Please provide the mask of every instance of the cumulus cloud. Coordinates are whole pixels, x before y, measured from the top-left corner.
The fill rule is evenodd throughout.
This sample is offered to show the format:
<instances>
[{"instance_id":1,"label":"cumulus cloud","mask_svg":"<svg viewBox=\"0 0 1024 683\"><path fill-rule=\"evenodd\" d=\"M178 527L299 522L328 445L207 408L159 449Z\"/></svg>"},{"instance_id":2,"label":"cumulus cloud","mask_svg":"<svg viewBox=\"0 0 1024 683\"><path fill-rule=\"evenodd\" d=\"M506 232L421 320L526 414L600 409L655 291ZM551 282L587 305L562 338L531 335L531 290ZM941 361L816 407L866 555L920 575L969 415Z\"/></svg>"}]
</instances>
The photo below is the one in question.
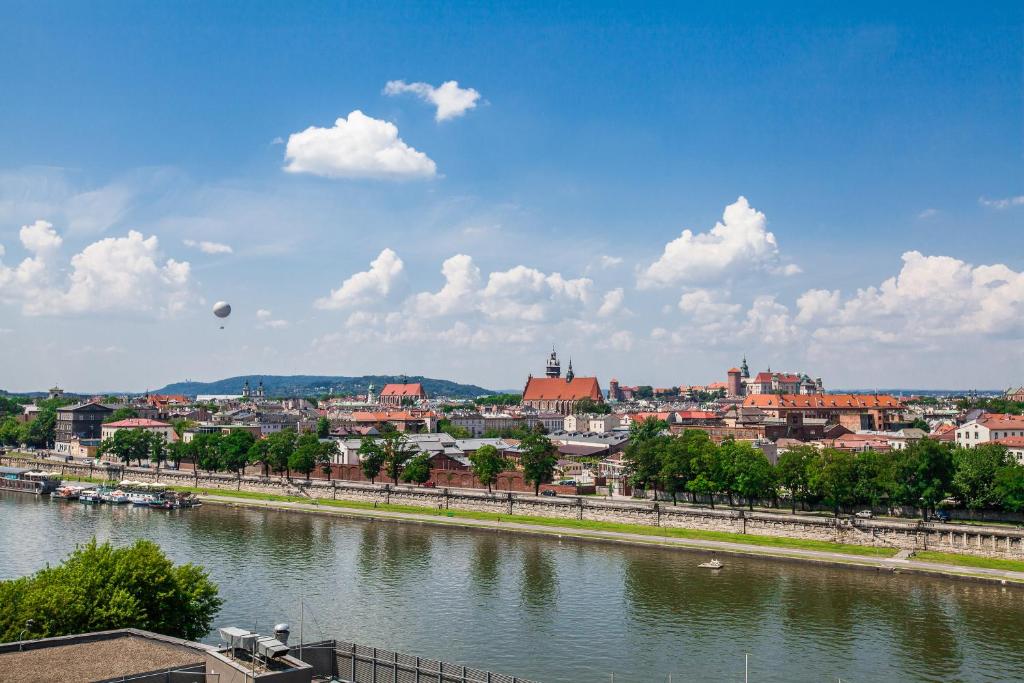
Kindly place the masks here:
<instances>
[{"instance_id":1,"label":"cumulus cloud","mask_svg":"<svg viewBox=\"0 0 1024 683\"><path fill-rule=\"evenodd\" d=\"M70 260L70 271L62 282L60 270L54 262L55 253L63 241L50 224L43 220L21 228L19 235L25 249L33 254L12 269L0 263L0 299L20 304L23 314L33 316L71 314L123 313L132 315L173 314L185 307L190 283L190 263L161 258L157 236L146 238L139 232L130 231L126 237L102 239L87 246Z\"/></svg>"},{"instance_id":2,"label":"cumulus cloud","mask_svg":"<svg viewBox=\"0 0 1024 683\"><path fill-rule=\"evenodd\" d=\"M553 307L559 304L570 307L585 305L589 299L592 282L589 278L566 279L559 273L546 274L536 269L520 265L505 271L491 272L487 284L481 293L481 310L491 318L516 319L531 321L541 321L547 319Z\"/></svg>"},{"instance_id":3,"label":"cumulus cloud","mask_svg":"<svg viewBox=\"0 0 1024 683\"><path fill-rule=\"evenodd\" d=\"M1024 195L1019 195L1006 198L994 199L990 199L983 197L979 198L979 203L983 206L994 209L1002 210L1024 205Z\"/></svg>"},{"instance_id":4,"label":"cumulus cloud","mask_svg":"<svg viewBox=\"0 0 1024 683\"><path fill-rule=\"evenodd\" d=\"M355 109L345 118L338 118L332 128L311 127L289 136L286 147L286 171L294 173L307 173L332 178L362 178L397 179L430 178L436 176L436 163L425 154L411 147L400 138L397 127L391 122L375 119Z\"/></svg>"},{"instance_id":5,"label":"cumulus cloud","mask_svg":"<svg viewBox=\"0 0 1024 683\"><path fill-rule=\"evenodd\" d=\"M831 318L838 310L840 305L840 290L811 289L805 292L797 299L797 310L796 323L806 323L816 320Z\"/></svg>"},{"instance_id":6,"label":"cumulus cloud","mask_svg":"<svg viewBox=\"0 0 1024 683\"><path fill-rule=\"evenodd\" d=\"M613 333L608 339L608 347L617 352L631 352L634 346L634 337L633 333L627 330L621 330Z\"/></svg>"},{"instance_id":7,"label":"cumulus cloud","mask_svg":"<svg viewBox=\"0 0 1024 683\"><path fill-rule=\"evenodd\" d=\"M213 255L218 254L229 254L233 253L232 247L226 244L210 241L199 241L187 239L182 242L187 247L197 249L204 253Z\"/></svg>"},{"instance_id":8,"label":"cumulus cloud","mask_svg":"<svg viewBox=\"0 0 1024 683\"><path fill-rule=\"evenodd\" d=\"M51 252L62 246L63 240L54 229L52 224L44 220L37 220L33 224L22 226L19 232L19 239L26 250L38 255Z\"/></svg>"},{"instance_id":9,"label":"cumulus cloud","mask_svg":"<svg viewBox=\"0 0 1024 683\"><path fill-rule=\"evenodd\" d=\"M683 293L677 307L683 312L689 314L696 320L702 322L719 321L732 318L742 310L742 306L728 301L721 294L705 289L698 289Z\"/></svg>"},{"instance_id":10,"label":"cumulus cloud","mask_svg":"<svg viewBox=\"0 0 1024 683\"><path fill-rule=\"evenodd\" d=\"M369 270L356 273L347 278L338 289L332 290L329 296L317 299L313 304L318 308L327 310L348 308L387 296L393 284L403 271L404 263L391 248L386 248L371 262Z\"/></svg>"},{"instance_id":11,"label":"cumulus cloud","mask_svg":"<svg viewBox=\"0 0 1024 683\"><path fill-rule=\"evenodd\" d=\"M411 304L418 315L430 317L470 311L476 306L481 279L480 269L474 264L470 255L458 254L445 260L442 266L442 273L445 278L445 284L437 293L425 292L415 295L411 300Z\"/></svg>"},{"instance_id":12,"label":"cumulus cloud","mask_svg":"<svg viewBox=\"0 0 1024 683\"><path fill-rule=\"evenodd\" d=\"M597 312L598 317L609 317L623 311L624 293L623 288L616 288L605 293L602 303Z\"/></svg>"},{"instance_id":13,"label":"cumulus cloud","mask_svg":"<svg viewBox=\"0 0 1024 683\"><path fill-rule=\"evenodd\" d=\"M744 196L725 208L722 219L709 232L696 234L686 228L678 238L666 244L661 257L638 274L638 288L645 289L663 287L675 284L718 279L752 269L771 269L777 262L779 254L775 236L767 230L767 220L764 214L752 208ZM792 274L792 268L784 267L782 272Z\"/></svg>"},{"instance_id":14,"label":"cumulus cloud","mask_svg":"<svg viewBox=\"0 0 1024 683\"><path fill-rule=\"evenodd\" d=\"M599 265L603 268L607 269L616 267L622 264L623 260L621 257L606 255L602 255L599 259Z\"/></svg>"},{"instance_id":15,"label":"cumulus cloud","mask_svg":"<svg viewBox=\"0 0 1024 683\"><path fill-rule=\"evenodd\" d=\"M407 83L402 80L392 80L387 83L383 91L385 95L393 96L405 93L412 93L436 107L435 120L440 122L464 115L469 110L475 108L480 97L479 92L472 88L460 88L457 81L447 81L436 87L424 82Z\"/></svg>"},{"instance_id":16,"label":"cumulus cloud","mask_svg":"<svg viewBox=\"0 0 1024 683\"><path fill-rule=\"evenodd\" d=\"M906 340L962 335L999 335L1019 332L1024 324L1024 275L1001 264L974 266L956 258L945 256L926 256L915 250L902 255L903 264L899 273L874 287L858 290L856 295L845 301L835 316L835 325L862 326L897 334Z\"/></svg>"}]
</instances>

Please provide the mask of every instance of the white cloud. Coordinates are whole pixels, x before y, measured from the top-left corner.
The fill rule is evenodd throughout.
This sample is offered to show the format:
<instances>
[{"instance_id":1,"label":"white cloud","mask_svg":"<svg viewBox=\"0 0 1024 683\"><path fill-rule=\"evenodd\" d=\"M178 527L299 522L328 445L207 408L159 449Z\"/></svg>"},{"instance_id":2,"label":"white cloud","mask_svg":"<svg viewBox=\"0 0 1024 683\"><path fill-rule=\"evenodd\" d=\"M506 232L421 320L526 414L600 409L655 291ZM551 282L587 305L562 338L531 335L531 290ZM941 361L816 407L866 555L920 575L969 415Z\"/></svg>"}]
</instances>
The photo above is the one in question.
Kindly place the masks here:
<instances>
[{"instance_id":1,"label":"white cloud","mask_svg":"<svg viewBox=\"0 0 1024 683\"><path fill-rule=\"evenodd\" d=\"M979 203L983 206L994 209L1001 210L1024 205L1024 195L1019 195L1006 198L994 199L990 199L983 197L979 198Z\"/></svg>"},{"instance_id":2,"label":"white cloud","mask_svg":"<svg viewBox=\"0 0 1024 683\"><path fill-rule=\"evenodd\" d=\"M1024 329L1024 275L1001 264L975 266L949 256L926 256L915 250L902 254L903 265L899 273L876 286L862 289L839 306L823 327L815 331L815 338L820 341L830 339L837 343L858 338L890 343L927 343L932 339L956 336L1003 336L1020 334ZM837 302L831 299L823 309Z\"/></svg>"},{"instance_id":3,"label":"white cloud","mask_svg":"<svg viewBox=\"0 0 1024 683\"><path fill-rule=\"evenodd\" d=\"M52 224L44 220L37 220L33 224L22 226L19 232L20 241L26 250L38 255L51 252L62 246L63 240L54 229Z\"/></svg>"},{"instance_id":4,"label":"white cloud","mask_svg":"<svg viewBox=\"0 0 1024 683\"><path fill-rule=\"evenodd\" d=\"M64 284L60 283L60 270L52 260L63 240L48 222L39 221L21 229L20 235L23 246L35 255L24 259L15 269L0 264L0 300L21 304L23 314L33 316L114 312L133 315L172 314L185 307L190 283L190 264L169 259L161 261L157 237L143 238L141 233L130 231L126 237L102 239L87 246L70 260L70 271Z\"/></svg>"},{"instance_id":5,"label":"white cloud","mask_svg":"<svg viewBox=\"0 0 1024 683\"><path fill-rule=\"evenodd\" d=\"M597 313L598 317L609 317L614 315L623 310L624 294L623 288L616 288L606 292Z\"/></svg>"},{"instance_id":6,"label":"white cloud","mask_svg":"<svg viewBox=\"0 0 1024 683\"><path fill-rule=\"evenodd\" d=\"M487 284L481 294L481 310L491 318L518 319L537 322L547 319L555 304L561 304L570 309L586 304L589 299L589 292L593 283L589 278L565 279L558 273L546 274L536 269L520 265L505 271L490 272Z\"/></svg>"},{"instance_id":7,"label":"white cloud","mask_svg":"<svg viewBox=\"0 0 1024 683\"><path fill-rule=\"evenodd\" d=\"M206 254L232 254L233 250L231 246L223 243L208 241L198 241L187 239L182 242L186 247L195 248Z\"/></svg>"},{"instance_id":8,"label":"white cloud","mask_svg":"<svg viewBox=\"0 0 1024 683\"><path fill-rule=\"evenodd\" d=\"M282 329L288 327L289 325L288 321L280 319L274 319L271 311L266 309L258 309L256 312L256 316L260 327L275 329Z\"/></svg>"},{"instance_id":9,"label":"white cloud","mask_svg":"<svg viewBox=\"0 0 1024 683\"><path fill-rule=\"evenodd\" d=\"M366 303L372 300L382 298L388 295L394 282L403 271L404 263L391 248L386 248L371 262L369 270L353 274L337 289L331 291L330 295L316 300L314 304L317 308L329 310L347 308Z\"/></svg>"},{"instance_id":10,"label":"white cloud","mask_svg":"<svg viewBox=\"0 0 1024 683\"><path fill-rule=\"evenodd\" d=\"M936 216L940 213L938 209L932 208L926 208L917 214L917 218L922 220L926 220Z\"/></svg>"},{"instance_id":11,"label":"white cloud","mask_svg":"<svg viewBox=\"0 0 1024 683\"><path fill-rule=\"evenodd\" d=\"M397 128L393 123L372 118L355 109L345 118L338 118L332 128L310 127L303 131L291 134L287 140L285 170L294 173L307 173L332 178L363 178L396 179L429 178L436 176L436 164L425 154L409 146L399 137Z\"/></svg>"},{"instance_id":12,"label":"white cloud","mask_svg":"<svg viewBox=\"0 0 1024 683\"><path fill-rule=\"evenodd\" d=\"M660 258L638 274L638 287L644 289L668 286L679 283L721 279L753 269L771 269L777 261L779 254L775 236L766 230L767 222L764 214L751 208L746 198L742 196L725 208L722 219L709 232L697 234L687 229L677 238L666 245ZM794 266L786 266L781 272L792 274Z\"/></svg>"},{"instance_id":13,"label":"white cloud","mask_svg":"<svg viewBox=\"0 0 1024 683\"><path fill-rule=\"evenodd\" d=\"M739 336L757 340L762 343L770 345L785 345L796 341L800 336L800 332L791 320L788 308L784 305L777 302L774 296L768 295L756 296L747 314L745 320L739 331Z\"/></svg>"},{"instance_id":14,"label":"white cloud","mask_svg":"<svg viewBox=\"0 0 1024 683\"><path fill-rule=\"evenodd\" d=\"M481 94L472 88L460 88L456 80L447 81L436 88L428 83L421 82L407 83L402 80L388 81L384 89L384 94L391 96L407 93L413 93L426 102L433 104L436 108L435 119L439 122L462 116L467 111L476 107Z\"/></svg>"},{"instance_id":15,"label":"white cloud","mask_svg":"<svg viewBox=\"0 0 1024 683\"><path fill-rule=\"evenodd\" d=\"M633 333L627 330L621 330L613 333L608 339L608 345L612 350L623 353L632 351L634 344L634 337Z\"/></svg>"},{"instance_id":16,"label":"white cloud","mask_svg":"<svg viewBox=\"0 0 1024 683\"><path fill-rule=\"evenodd\" d=\"M796 300L798 312L795 322L802 323L807 323L815 320L831 318L838 310L840 305L840 294L838 290L813 289L805 292Z\"/></svg>"},{"instance_id":17,"label":"white cloud","mask_svg":"<svg viewBox=\"0 0 1024 683\"><path fill-rule=\"evenodd\" d=\"M190 278L190 264L169 259L160 264L158 239L155 235L145 239L138 231L130 231L125 238L102 238L71 258L70 286L62 298L62 307L65 311L79 313L94 313L100 311L130 311L145 312L158 310L163 313L175 313L185 306L184 295Z\"/></svg>"},{"instance_id":18,"label":"white cloud","mask_svg":"<svg viewBox=\"0 0 1024 683\"><path fill-rule=\"evenodd\" d=\"M695 320L706 323L730 319L741 311L743 307L739 304L731 303L717 293L704 289L697 289L685 293L681 296L678 306L682 312L690 314Z\"/></svg>"},{"instance_id":19,"label":"white cloud","mask_svg":"<svg viewBox=\"0 0 1024 683\"><path fill-rule=\"evenodd\" d=\"M619 257L607 255L601 255L599 259L599 265L603 268L607 269L616 267L623 263L623 259Z\"/></svg>"},{"instance_id":20,"label":"white cloud","mask_svg":"<svg viewBox=\"0 0 1024 683\"><path fill-rule=\"evenodd\" d=\"M445 285L436 293L425 292L415 295L409 302L418 315L430 317L470 311L476 306L481 279L480 269L474 264L470 255L458 254L445 260L442 266L442 273L445 278Z\"/></svg>"}]
</instances>

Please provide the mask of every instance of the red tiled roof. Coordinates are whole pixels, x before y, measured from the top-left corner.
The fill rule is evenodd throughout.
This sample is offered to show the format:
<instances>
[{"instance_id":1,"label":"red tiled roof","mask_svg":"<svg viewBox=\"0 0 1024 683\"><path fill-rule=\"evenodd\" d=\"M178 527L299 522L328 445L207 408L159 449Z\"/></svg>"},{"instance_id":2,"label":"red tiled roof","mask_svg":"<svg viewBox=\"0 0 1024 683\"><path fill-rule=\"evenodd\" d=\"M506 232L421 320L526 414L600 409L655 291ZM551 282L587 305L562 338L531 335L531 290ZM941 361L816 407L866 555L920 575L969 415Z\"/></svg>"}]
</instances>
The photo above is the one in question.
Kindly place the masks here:
<instances>
[{"instance_id":1,"label":"red tiled roof","mask_svg":"<svg viewBox=\"0 0 1024 683\"><path fill-rule=\"evenodd\" d=\"M773 408L811 409L852 409L863 408L868 409L875 408L894 409L899 408L900 404L897 398L889 395L859 394L820 394L808 395L786 394L781 395L769 394L751 394L744 399L744 407Z\"/></svg>"},{"instance_id":2,"label":"red tiled roof","mask_svg":"<svg viewBox=\"0 0 1024 683\"><path fill-rule=\"evenodd\" d=\"M426 395L421 383L412 383L404 384L392 383L384 386L380 393L380 396L402 396L417 397Z\"/></svg>"},{"instance_id":3,"label":"red tiled roof","mask_svg":"<svg viewBox=\"0 0 1024 683\"><path fill-rule=\"evenodd\" d=\"M990 429L1024 429L1024 416L1018 415L1007 414L987 413L978 418L977 422L982 425Z\"/></svg>"},{"instance_id":4,"label":"red tiled roof","mask_svg":"<svg viewBox=\"0 0 1024 683\"><path fill-rule=\"evenodd\" d=\"M793 383L797 383L801 381L800 375L766 372L759 372L755 377L754 381L760 383L765 383L770 382L776 377L780 382Z\"/></svg>"},{"instance_id":5,"label":"red tiled roof","mask_svg":"<svg viewBox=\"0 0 1024 683\"><path fill-rule=\"evenodd\" d=\"M1005 446L1009 448L1024 448L1024 436L1012 436L999 439L994 441L994 443Z\"/></svg>"},{"instance_id":6,"label":"red tiled roof","mask_svg":"<svg viewBox=\"0 0 1024 683\"><path fill-rule=\"evenodd\" d=\"M728 370L727 369L727 374L736 373L741 373L741 369L734 367L733 367Z\"/></svg>"},{"instance_id":7,"label":"red tiled roof","mask_svg":"<svg viewBox=\"0 0 1024 683\"><path fill-rule=\"evenodd\" d=\"M102 424L104 428L108 427L121 428L133 428L172 427L169 423L159 421L150 419L140 418L130 418L123 420Z\"/></svg>"},{"instance_id":8,"label":"red tiled roof","mask_svg":"<svg viewBox=\"0 0 1024 683\"><path fill-rule=\"evenodd\" d=\"M573 401L588 398L598 401L602 400L601 391L596 377L576 377L569 381L562 378L530 377L523 392L523 401L552 400L558 400Z\"/></svg>"}]
</instances>

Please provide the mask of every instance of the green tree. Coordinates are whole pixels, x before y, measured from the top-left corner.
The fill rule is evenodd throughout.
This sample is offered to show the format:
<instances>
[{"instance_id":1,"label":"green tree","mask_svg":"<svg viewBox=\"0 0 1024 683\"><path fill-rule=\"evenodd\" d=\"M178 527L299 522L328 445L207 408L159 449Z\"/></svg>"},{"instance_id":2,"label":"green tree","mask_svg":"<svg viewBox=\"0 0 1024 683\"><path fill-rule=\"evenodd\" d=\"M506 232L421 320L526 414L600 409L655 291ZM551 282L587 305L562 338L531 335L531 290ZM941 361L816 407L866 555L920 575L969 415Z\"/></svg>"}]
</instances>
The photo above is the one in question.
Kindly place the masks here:
<instances>
[{"instance_id":1,"label":"green tree","mask_svg":"<svg viewBox=\"0 0 1024 683\"><path fill-rule=\"evenodd\" d=\"M155 463L158 473L162 462L163 463L167 456L167 444L163 436L155 433L154 432L149 440L149 458L150 462Z\"/></svg>"},{"instance_id":2,"label":"green tree","mask_svg":"<svg viewBox=\"0 0 1024 683\"><path fill-rule=\"evenodd\" d=\"M174 431L179 440L182 439L185 432L195 427L197 423L195 421L187 419L178 419L171 422Z\"/></svg>"},{"instance_id":3,"label":"green tree","mask_svg":"<svg viewBox=\"0 0 1024 683\"><path fill-rule=\"evenodd\" d=\"M118 429L109 437L101 441L98 451L100 455L110 454L127 465L132 461L137 461L141 464L142 460L148 460L150 456L152 437L163 438L143 429Z\"/></svg>"},{"instance_id":4,"label":"green tree","mask_svg":"<svg viewBox=\"0 0 1024 683\"><path fill-rule=\"evenodd\" d=\"M288 464L290 469L305 474L308 480L310 476L310 473L314 470L318 463L321 450L321 445L319 439L315 433L310 432L303 434L297 438L295 447L289 458Z\"/></svg>"},{"instance_id":5,"label":"green tree","mask_svg":"<svg viewBox=\"0 0 1024 683\"><path fill-rule=\"evenodd\" d=\"M851 453L829 448L819 452L810 472L809 483L810 487L833 511L834 515L838 516L841 507L854 503L855 479L856 473L855 456Z\"/></svg>"},{"instance_id":6,"label":"green tree","mask_svg":"<svg viewBox=\"0 0 1024 683\"><path fill-rule=\"evenodd\" d=\"M317 422L316 433L319 438L328 438L330 435L331 422L325 417L320 417Z\"/></svg>"},{"instance_id":7,"label":"green tree","mask_svg":"<svg viewBox=\"0 0 1024 683\"><path fill-rule=\"evenodd\" d=\"M167 446L167 459L174 463L176 468L180 467L181 459L192 457L192 453L191 444L179 440L171 442Z\"/></svg>"},{"instance_id":8,"label":"green tree","mask_svg":"<svg viewBox=\"0 0 1024 683\"><path fill-rule=\"evenodd\" d=\"M922 418L918 417L910 423L909 427L922 430L927 434L931 431L931 428L927 421Z\"/></svg>"},{"instance_id":9,"label":"green tree","mask_svg":"<svg viewBox=\"0 0 1024 683\"><path fill-rule=\"evenodd\" d=\"M9 446L18 446L25 440L26 430L24 424L18 421L15 417L11 416L4 419L0 424L0 445Z\"/></svg>"},{"instance_id":10,"label":"green tree","mask_svg":"<svg viewBox=\"0 0 1024 683\"><path fill-rule=\"evenodd\" d=\"M635 438L628 444L624 453L625 474L632 486L644 490L651 488L656 498L660 476L662 475L665 444L669 437L658 435L645 438Z\"/></svg>"},{"instance_id":11,"label":"green tree","mask_svg":"<svg viewBox=\"0 0 1024 683\"><path fill-rule=\"evenodd\" d=\"M959 499L970 509L980 509L994 507L998 501L995 481L997 472L1012 461L1005 447L999 444L987 443L971 448L956 448L952 455L954 472L952 480L952 488Z\"/></svg>"},{"instance_id":12,"label":"green tree","mask_svg":"<svg viewBox=\"0 0 1024 683\"><path fill-rule=\"evenodd\" d=\"M679 438L662 437L652 442L656 444L656 450L655 459L660 463L660 469L657 476L663 490L672 496L673 504L677 504L677 493L687 490L687 485L692 475L692 456L687 443L688 437L686 432ZM704 433L689 429L690 433Z\"/></svg>"},{"instance_id":13,"label":"green tree","mask_svg":"<svg viewBox=\"0 0 1024 683\"><path fill-rule=\"evenodd\" d=\"M1013 512L1024 512L1024 466L1016 463L1012 463L1002 467L997 472L995 478L995 491L1001 505L1005 510Z\"/></svg>"},{"instance_id":14,"label":"green tree","mask_svg":"<svg viewBox=\"0 0 1024 683\"><path fill-rule=\"evenodd\" d=\"M195 434L191 442L195 467L210 472L218 472L225 468L221 446L224 436L219 432Z\"/></svg>"},{"instance_id":15,"label":"green tree","mask_svg":"<svg viewBox=\"0 0 1024 683\"><path fill-rule=\"evenodd\" d=\"M554 471L557 465L557 450L548 438L541 434L531 433L520 441L521 456L520 463L523 470L524 481L534 486L535 495L539 494L540 484L552 482Z\"/></svg>"},{"instance_id":16,"label":"green tree","mask_svg":"<svg viewBox=\"0 0 1024 683\"><path fill-rule=\"evenodd\" d=\"M905 448L894 452L894 477L896 484L894 491L894 499L899 503L921 508L926 518L951 489L953 472L952 453L951 445L926 438L910 444Z\"/></svg>"},{"instance_id":17,"label":"green tree","mask_svg":"<svg viewBox=\"0 0 1024 683\"><path fill-rule=\"evenodd\" d=\"M703 447L691 457L691 478L687 484L687 489L696 496L701 495L707 496L713 510L715 505L715 496L725 489L725 481L728 476L721 453L721 446L712 443L708 446Z\"/></svg>"},{"instance_id":18,"label":"green tree","mask_svg":"<svg viewBox=\"0 0 1024 683\"><path fill-rule=\"evenodd\" d=\"M256 441L255 437L250 431L243 429L233 429L221 439L220 445L222 465L225 470L236 472L240 477L244 468L249 462L249 453Z\"/></svg>"},{"instance_id":19,"label":"green tree","mask_svg":"<svg viewBox=\"0 0 1024 683\"><path fill-rule=\"evenodd\" d=\"M382 449L378 447L375 437L369 436L364 436L359 447L358 451L360 458L360 465L363 473L373 484L381 472L385 459L385 455Z\"/></svg>"},{"instance_id":20,"label":"green tree","mask_svg":"<svg viewBox=\"0 0 1024 683\"><path fill-rule=\"evenodd\" d=\"M192 564L174 565L154 542L139 539L131 546L117 548L108 543L100 545L95 539L79 547L60 565L45 568L30 576L0 582L0 641L7 642L19 639L26 623L32 622L26 637L40 638L124 628L144 629L183 639L197 640L207 635L222 604L216 585L211 582L205 570Z\"/></svg>"},{"instance_id":21,"label":"green tree","mask_svg":"<svg viewBox=\"0 0 1024 683\"><path fill-rule=\"evenodd\" d=\"M290 458L296 446L297 435L294 429L285 429L267 436L268 446L268 463L272 471L278 474L283 473L290 477Z\"/></svg>"},{"instance_id":22,"label":"green tree","mask_svg":"<svg viewBox=\"0 0 1024 683\"><path fill-rule=\"evenodd\" d=\"M337 451L337 442L333 441L321 441L319 450L317 454L317 463L322 474L326 475L328 481L331 481L333 456Z\"/></svg>"},{"instance_id":23,"label":"green tree","mask_svg":"<svg viewBox=\"0 0 1024 683\"><path fill-rule=\"evenodd\" d=\"M857 502L866 504L873 508L879 507L890 500L895 489L894 461L891 453L878 452L869 450L856 456L855 461L855 477L854 496Z\"/></svg>"},{"instance_id":24,"label":"green tree","mask_svg":"<svg viewBox=\"0 0 1024 683\"><path fill-rule=\"evenodd\" d=\"M776 483L773 469L770 462L763 452L748 442L736 442L731 447L733 451L733 487L738 495L745 499L751 512L755 500L767 498L774 498Z\"/></svg>"},{"instance_id":25,"label":"green tree","mask_svg":"<svg viewBox=\"0 0 1024 683\"><path fill-rule=\"evenodd\" d=\"M444 433L456 439L466 439L471 438L472 435L467 428L457 425L452 424L450 420L446 419L440 419L437 424L437 431L440 433Z\"/></svg>"},{"instance_id":26,"label":"green tree","mask_svg":"<svg viewBox=\"0 0 1024 683\"><path fill-rule=\"evenodd\" d=\"M468 454L473 474L483 485L487 486L488 492L492 492L492 487L501 473L510 469L511 465L498 449L492 445L487 444Z\"/></svg>"},{"instance_id":27,"label":"green tree","mask_svg":"<svg viewBox=\"0 0 1024 683\"><path fill-rule=\"evenodd\" d=\"M136 409L128 407L122 407L115 410L105 418L104 417L103 423L108 423L140 417Z\"/></svg>"},{"instance_id":28,"label":"green tree","mask_svg":"<svg viewBox=\"0 0 1024 683\"><path fill-rule=\"evenodd\" d=\"M404 468L401 474L402 480L409 483L423 484L430 480L431 472L429 454L425 453L420 453L410 459Z\"/></svg>"},{"instance_id":29,"label":"green tree","mask_svg":"<svg viewBox=\"0 0 1024 683\"><path fill-rule=\"evenodd\" d=\"M574 403L573 413L578 415L595 414L609 414L611 411L611 407L602 401L597 401L588 397L586 397Z\"/></svg>"},{"instance_id":30,"label":"green tree","mask_svg":"<svg viewBox=\"0 0 1024 683\"><path fill-rule=\"evenodd\" d=\"M247 455L248 464L257 464L261 466L263 476L267 476L270 460L269 439L265 438L255 441L250 448Z\"/></svg>"},{"instance_id":31,"label":"green tree","mask_svg":"<svg viewBox=\"0 0 1024 683\"><path fill-rule=\"evenodd\" d=\"M368 473L367 466L371 472L378 460L389 478L396 484L406 463L419 451L415 446L409 443L407 437L402 433L393 431L385 433L374 439L364 439L360 447L360 452L364 456L364 474L373 480L380 473L380 468L372 475ZM369 458L371 463L366 464Z\"/></svg>"},{"instance_id":32,"label":"green tree","mask_svg":"<svg viewBox=\"0 0 1024 683\"><path fill-rule=\"evenodd\" d=\"M809 480L810 470L816 460L817 452L812 446L799 446L788 450L780 455L776 465L776 475L779 483L789 494L792 511L795 515L797 502L805 503L810 500L810 489Z\"/></svg>"}]
</instances>

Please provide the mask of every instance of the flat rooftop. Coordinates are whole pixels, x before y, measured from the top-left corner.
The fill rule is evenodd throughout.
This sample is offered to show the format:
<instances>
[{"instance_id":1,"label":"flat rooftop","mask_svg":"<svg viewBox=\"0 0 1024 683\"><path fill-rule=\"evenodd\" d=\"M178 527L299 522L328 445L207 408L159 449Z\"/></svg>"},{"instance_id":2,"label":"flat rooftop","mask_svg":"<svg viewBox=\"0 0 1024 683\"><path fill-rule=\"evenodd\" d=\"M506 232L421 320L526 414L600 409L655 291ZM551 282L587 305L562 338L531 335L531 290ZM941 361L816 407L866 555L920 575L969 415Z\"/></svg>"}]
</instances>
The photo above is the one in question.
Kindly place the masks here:
<instances>
[{"instance_id":1,"label":"flat rooftop","mask_svg":"<svg viewBox=\"0 0 1024 683\"><path fill-rule=\"evenodd\" d=\"M98 681L158 671L196 666L206 667L204 652L189 646L125 632L103 639L74 636L27 643L24 651L0 651L0 678L6 683L67 682Z\"/></svg>"}]
</instances>

